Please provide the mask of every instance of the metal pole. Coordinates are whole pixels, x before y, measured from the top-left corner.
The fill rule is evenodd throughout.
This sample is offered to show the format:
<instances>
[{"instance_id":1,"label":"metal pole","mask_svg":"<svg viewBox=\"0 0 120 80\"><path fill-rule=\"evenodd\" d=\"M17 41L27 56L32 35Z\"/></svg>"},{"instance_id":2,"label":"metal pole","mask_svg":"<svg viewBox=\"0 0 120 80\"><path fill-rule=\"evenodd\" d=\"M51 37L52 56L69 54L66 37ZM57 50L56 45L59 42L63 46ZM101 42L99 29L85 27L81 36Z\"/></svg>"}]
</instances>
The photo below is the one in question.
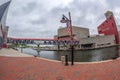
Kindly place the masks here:
<instances>
[{"instance_id":1,"label":"metal pole","mask_svg":"<svg viewBox=\"0 0 120 80\"><path fill-rule=\"evenodd\" d=\"M74 48L75 47L71 46L71 65L74 65Z\"/></svg>"},{"instance_id":2,"label":"metal pole","mask_svg":"<svg viewBox=\"0 0 120 80\"><path fill-rule=\"evenodd\" d=\"M38 52L38 57L40 57L40 51L38 49L37 54Z\"/></svg>"},{"instance_id":3,"label":"metal pole","mask_svg":"<svg viewBox=\"0 0 120 80\"><path fill-rule=\"evenodd\" d=\"M21 53L23 53L22 46L21 47Z\"/></svg>"},{"instance_id":4,"label":"metal pole","mask_svg":"<svg viewBox=\"0 0 120 80\"><path fill-rule=\"evenodd\" d=\"M70 38L71 36L71 65L74 65L74 50L73 41L73 37L72 28L72 24L71 15L69 11L69 17L70 23L71 33Z\"/></svg>"}]
</instances>

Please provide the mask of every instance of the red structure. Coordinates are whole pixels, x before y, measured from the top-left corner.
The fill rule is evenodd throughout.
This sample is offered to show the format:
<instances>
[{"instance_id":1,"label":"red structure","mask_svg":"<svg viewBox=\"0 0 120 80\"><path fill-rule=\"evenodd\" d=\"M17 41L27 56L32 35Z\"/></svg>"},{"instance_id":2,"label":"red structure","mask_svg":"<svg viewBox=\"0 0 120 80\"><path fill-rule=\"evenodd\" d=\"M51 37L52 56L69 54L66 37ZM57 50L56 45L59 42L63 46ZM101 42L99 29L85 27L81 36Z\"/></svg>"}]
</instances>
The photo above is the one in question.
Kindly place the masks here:
<instances>
[{"instance_id":1,"label":"red structure","mask_svg":"<svg viewBox=\"0 0 120 80\"><path fill-rule=\"evenodd\" d=\"M36 40L47 41L52 40L50 41L55 41L59 40L55 38L55 39L43 38L17 38L7 37L8 39L17 40Z\"/></svg>"},{"instance_id":2,"label":"red structure","mask_svg":"<svg viewBox=\"0 0 120 80\"><path fill-rule=\"evenodd\" d=\"M102 24L98 26L98 32L99 34L110 35L114 34L115 36L116 45L117 44L119 44L119 37L117 28L116 23L112 14L110 17L105 20Z\"/></svg>"}]
</instances>

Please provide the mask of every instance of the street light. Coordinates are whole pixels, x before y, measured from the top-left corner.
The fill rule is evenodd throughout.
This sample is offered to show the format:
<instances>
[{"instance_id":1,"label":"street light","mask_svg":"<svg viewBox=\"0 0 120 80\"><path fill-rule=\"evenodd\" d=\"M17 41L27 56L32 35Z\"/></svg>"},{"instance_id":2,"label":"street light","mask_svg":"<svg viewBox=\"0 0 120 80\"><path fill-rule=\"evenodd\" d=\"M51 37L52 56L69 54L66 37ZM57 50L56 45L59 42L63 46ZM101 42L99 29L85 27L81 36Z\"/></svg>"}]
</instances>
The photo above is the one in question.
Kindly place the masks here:
<instances>
[{"instance_id":1,"label":"street light","mask_svg":"<svg viewBox=\"0 0 120 80\"><path fill-rule=\"evenodd\" d=\"M70 45L71 49L71 65L74 65L74 48L73 39L72 26L72 22L70 12L68 13L69 17L68 19L65 15L62 16L62 20L59 22L64 23L68 24L66 23L69 22L70 33L71 43Z\"/></svg>"}]
</instances>

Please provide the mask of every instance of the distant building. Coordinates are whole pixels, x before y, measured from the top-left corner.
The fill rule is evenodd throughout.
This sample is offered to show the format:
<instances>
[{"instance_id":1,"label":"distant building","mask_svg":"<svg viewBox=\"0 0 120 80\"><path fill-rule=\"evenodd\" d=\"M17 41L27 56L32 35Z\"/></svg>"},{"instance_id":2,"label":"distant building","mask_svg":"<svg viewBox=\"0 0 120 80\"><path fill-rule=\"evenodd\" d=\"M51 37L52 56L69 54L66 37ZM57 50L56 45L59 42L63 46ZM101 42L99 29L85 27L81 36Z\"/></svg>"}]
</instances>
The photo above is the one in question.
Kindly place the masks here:
<instances>
[{"instance_id":1,"label":"distant building","mask_svg":"<svg viewBox=\"0 0 120 80\"><path fill-rule=\"evenodd\" d=\"M75 39L80 38L82 38L90 36L89 31L89 29L87 28L85 28L74 26L73 25L72 30L74 39L77 38ZM58 29L58 33L57 37L60 39L69 39L70 41L70 38L66 30L66 27L62 28L60 28Z\"/></svg>"},{"instance_id":2,"label":"distant building","mask_svg":"<svg viewBox=\"0 0 120 80\"><path fill-rule=\"evenodd\" d=\"M112 11L107 11L105 14L106 19L107 19L111 16L115 16L114 15Z\"/></svg>"},{"instance_id":3,"label":"distant building","mask_svg":"<svg viewBox=\"0 0 120 80\"><path fill-rule=\"evenodd\" d=\"M80 41L80 47L78 48L82 49L86 48L84 49L89 48L97 48L111 46L116 44L115 41L115 36L113 35L105 35L107 36L103 35L95 35L97 36L93 36L86 38L81 38Z\"/></svg>"},{"instance_id":4,"label":"distant building","mask_svg":"<svg viewBox=\"0 0 120 80\"><path fill-rule=\"evenodd\" d=\"M118 31L120 31L120 25L116 25L118 26Z\"/></svg>"},{"instance_id":5,"label":"distant building","mask_svg":"<svg viewBox=\"0 0 120 80\"><path fill-rule=\"evenodd\" d=\"M120 37L120 25L117 25L118 30L119 34Z\"/></svg>"},{"instance_id":6,"label":"distant building","mask_svg":"<svg viewBox=\"0 0 120 80\"><path fill-rule=\"evenodd\" d=\"M79 44L74 47L77 49L84 49L95 48L104 47L111 46L116 44L115 41L115 35L105 35L107 36L100 34L102 35L90 35L89 30L88 28L84 28L73 26L72 29L73 27L73 32L74 40L78 40L79 42ZM58 38L58 40L70 40L70 38L66 30L66 28L61 28L59 29L58 30L58 35L57 35L53 38ZM54 46L59 49L63 49L66 48L66 49L70 48L70 44L66 44L68 45L62 45Z\"/></svg>"},{"instance_id":7,"label":"distant building","mask_svg":"<svg viewBox=\"0 0 120 80\"><path fill-rule=\"evenodd\" d=\"M119 36L119 43L120 41L120 25L117 25Z\"/></svg>"},{"instance_id":8,"label":"distant building","mask_svg":"<svg viewBox=\"0 0 120 80\"><path fill-rule=\"evenodd\" d=\"M99 34L110 35L115 35L115 38L116 44L119 44L119 36L117 27L114 17L113 13L110 11L108 11L105 13L106 19L103 23L98 26L98 32Z\"/></svg>"},{"instance_id":9,"label":"distant building","mask_svg":"<svg viewBox=\"0 0 120 80\"><path fill-rule=\"evenodd\" d=\"M76 46L74 47L77 49L83 49L96 48L105 47L112 46L118 44L119 44L119 39L117 27L114 19L113 14L111 11L108 11L105 13L106 19L103 23L98 26L98 33L100 34L96 35L90 35L89 30L88 28L84 28L80 27L72 26L73 35L74 39L75 41L75 39L79 41L79 44ZM68 34L66 30L66 27L58 29L58 34L53 38L57 38L59 40L70 40L70 36ZM68 45L61 45L55 46L59 49L63 48L67 47L65 48L70 48L70 44L66 44Z\"/></svg>"},{"instance_id":10,"label":"distant building","mask_svg":"<svg viewBox=\"0 0 120 80\"><path fill-rule=\"evenodd\" d=\"M89 29L88 28L84 28L75 26L72 26L72 28L73 36L75 40L79 40L79 38L84 38L90 36L89 31ZM63 41L67 40L68 41L69 40L70 42L70 37L68 33L67 32L66 27L62 27L58 29L58 34L53 37L56 38L59 40L65 40ZM57 45L59 46L56 46L58 49L63 48L66 46L68 47L66 48L70 48L70 45Z\"/></svg>"}]
</instances>

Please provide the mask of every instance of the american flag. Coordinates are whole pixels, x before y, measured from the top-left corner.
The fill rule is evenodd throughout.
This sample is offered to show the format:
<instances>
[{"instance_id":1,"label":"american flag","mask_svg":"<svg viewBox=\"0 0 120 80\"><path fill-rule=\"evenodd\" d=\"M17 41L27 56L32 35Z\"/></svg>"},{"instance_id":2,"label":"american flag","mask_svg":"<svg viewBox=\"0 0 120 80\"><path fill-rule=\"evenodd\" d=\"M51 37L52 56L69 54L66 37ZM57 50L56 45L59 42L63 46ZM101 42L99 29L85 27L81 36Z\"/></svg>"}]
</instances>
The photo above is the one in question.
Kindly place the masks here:
<instances>
[{"instance_id":1,"label":"american flag","mask_svg":"<svg viewBox=\"0 0 120 80\"><path fill-rule=\"evenodd\" d=\"M66 25L67 25L67 29L66 29L69 35L71 36L71 25L69 20L67 20Z\"/></svg>"}]
</instances>

